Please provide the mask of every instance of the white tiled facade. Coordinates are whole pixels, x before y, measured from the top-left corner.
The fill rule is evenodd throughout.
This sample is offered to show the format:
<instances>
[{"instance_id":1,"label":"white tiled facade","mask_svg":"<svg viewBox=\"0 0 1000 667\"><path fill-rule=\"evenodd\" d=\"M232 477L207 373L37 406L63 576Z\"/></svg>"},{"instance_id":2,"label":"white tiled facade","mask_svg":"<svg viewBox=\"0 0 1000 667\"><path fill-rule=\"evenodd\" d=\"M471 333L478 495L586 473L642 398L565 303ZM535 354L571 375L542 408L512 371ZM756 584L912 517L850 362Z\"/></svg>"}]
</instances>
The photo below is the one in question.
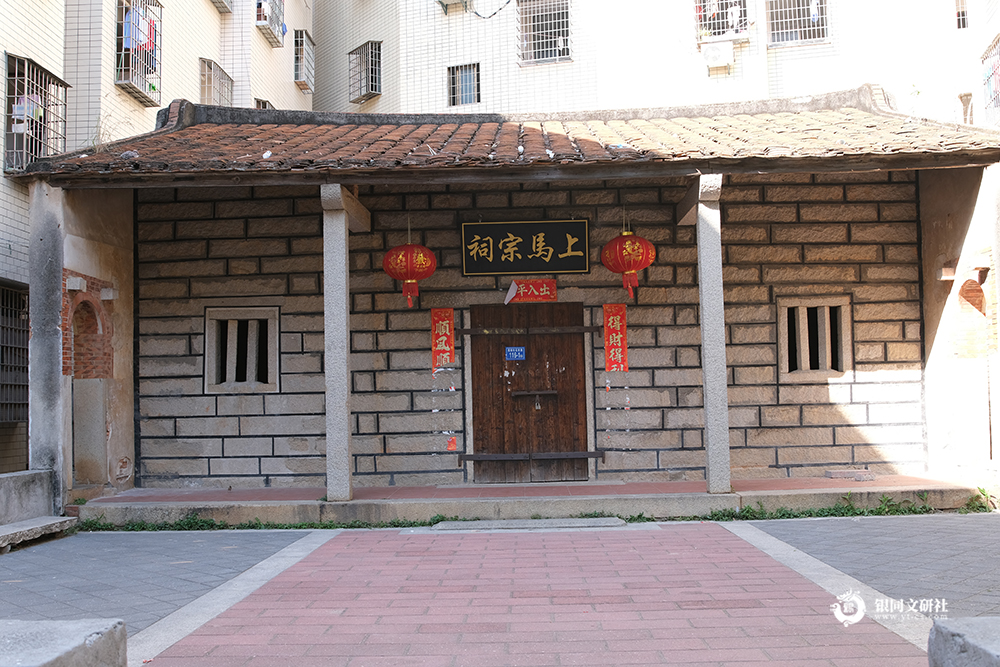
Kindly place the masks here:
<instances>
[{"instance_id":1,"label":"white tiled facade","mask_svg":"<svg viewBox=\"0 0 1000 667\"><path fill-rule=\"evenodd\" d=\"M973 108L983 107L981 55L998 32L996 0L968 0L968 28L958 29L955 0L919 0L905 4L860 0L825 0L826 39L769 44L768 0L746 0L746 30L716 38L734 45L731 65L709 68L706 62L707 41L700 44L695 16L696 0L635 0L614 4L596 0L569 0L571 61L522 66L518 61L518 6L532 0L453 0L446 14L441 4L431 0L340 0L316 7L317 75L316 110L394 112L536 112L676 106L802 95L854 88L865 83L879 83L893 96L900 111L952 122L963 122L961 93L973 93ZM362 104L350 104L347 92L347 52L368 40L382 40L383 93ZM482 94L479 104L448 106L448 67L474 63L480 64ZM727 7L732 0L719 0L719 6ZM800 0L807 12L811 2Z\"/></svg>"}]
</instances>

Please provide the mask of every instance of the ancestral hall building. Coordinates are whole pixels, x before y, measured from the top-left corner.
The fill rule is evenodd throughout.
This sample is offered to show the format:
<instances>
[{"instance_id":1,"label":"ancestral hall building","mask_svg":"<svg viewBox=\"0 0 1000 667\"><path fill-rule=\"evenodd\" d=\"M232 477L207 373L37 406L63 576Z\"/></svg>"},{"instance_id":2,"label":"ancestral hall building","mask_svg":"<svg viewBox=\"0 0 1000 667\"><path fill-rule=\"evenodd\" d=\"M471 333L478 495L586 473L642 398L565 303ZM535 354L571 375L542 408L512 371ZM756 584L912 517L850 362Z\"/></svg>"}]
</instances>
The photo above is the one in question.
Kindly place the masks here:
<instances>
[{"instance_id":1,"label":"ancestral hall building","mask_svg":"<svg viewBox=\"0 0 1000 667\"><path fill-rule=\"evenodd\" d=\"M352 486L595 480L703 480L712 492L728 492L731 478L818 476L837 468L934 475L958 465L994 470L987 358L996 349L995 188L990 164L1000 160L1000 134L908 118L886 109L878 89L868 87L806 100L536 117L330 114L226 109L177 101L161 114L158 129L95 154L73 154L35 163L21 177L32 190L32 444L50 453L69 495L71 460L106 467L111 484L117 460L135 457L135 484L143 486L262 487L327 485L329 500L350 499ZM624 228L655 246L656 260L639 274L633 297L600 261L600 250ZM402 284L382 270L385 252L410 241L433 251L437 266L408 306ZM625 340L613 339L629 370L609 370L605 347L610 313L625 314ZM451 322L455 361L432 362L432 330ZM536 264L580 251L583 264ZM98 423L70 419L79 400ZM85 378L87 392L70 390Z\"/></svg>"}]
</instances>

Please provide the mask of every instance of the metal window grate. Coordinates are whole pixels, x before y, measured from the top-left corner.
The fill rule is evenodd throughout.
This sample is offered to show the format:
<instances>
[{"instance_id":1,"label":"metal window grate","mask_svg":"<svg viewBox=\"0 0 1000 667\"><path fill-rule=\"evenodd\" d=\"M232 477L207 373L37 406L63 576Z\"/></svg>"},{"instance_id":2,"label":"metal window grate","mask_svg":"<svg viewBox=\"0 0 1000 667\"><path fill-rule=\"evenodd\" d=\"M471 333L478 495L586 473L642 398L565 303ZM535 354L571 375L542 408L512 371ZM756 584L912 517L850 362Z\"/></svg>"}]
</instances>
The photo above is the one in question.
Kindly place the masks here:
<instances>
[{"instance_id":1,"label":"metal window grate","mask_svg":"<svg viewBox=\"0 0 1000 667\"><path fill-rule=\"evenodd\" d=\"M4 170L22 170L35 159L64 152L66 128L66 92L68 85L29 59L11 55L6 57L7 75L4 114Z\"/></svg>"},{"instance_id":2,"label":"metal window grate","mask_svg":"<svg viewBox=\"0 0 1000 667\"><path fill-rule=\"evenodd\" d=\"M160 106L161 98L160 85L161 81L162 33L162 6L155 0L119 0L117 11L116 83L146 107Z\"/></svg>"},{"instance_id":3,"label":"metal window grate","mask_svg":"<svg viewBox=\"0 0 1000 667\"><path fill-rule=\"evenodd\" d=\"M521 64L537 64L553 62L567 61L571 60L570 35L570 23L569 0L517 0L519 35L519 55Z\"/></svg>"},{"instance_id":4,"label":"metal window grate","mask_svg":"<svg viewBox=\"0 0 1000 667\"><path fill-rule=\"evenodd\" d=\"M828 0L768 0L767 9L769 44L774 45L799 42L823 40L828 37Z\"/></svg>"},{"instance_id":5,"label":"metal window grate","mask_svg":"<svg viewBox=\"0 0 1000 667\"><path fill-rule=\"evenodd\" d=\"M748 30L747 0L695 0L695 27L699 40L704 40L722 36L736 36L745 35Z\"/></svg>"},{"instance_id":6,"label":"metal window grate","mask_svg":"<svg viewBox=\"0 0 1000 667\"><path fill-rule=\"evenodd\" d=\"M303 30L294 30L294 80L296 84L303 92L311 94L314 90L314 43L307 31Z\"/></svg>"},{"instance_id":7,"label":"metal window grate","mask_svg":"<svg viewBox=\"0 0 1000 667\"><path fill-rule=\"evenodd\" d=\"M255 109L274 109L275 107L268 100L259 98L255 98Z\"/></svg>"},{"instance_id":8,"label":"metal window grate","mask_svg":"<svg viewBox=\"0 0 1000 667\"><path fill-rule=\"evenodd\" d=\"M349 95L350 102L359 104L381 94L381 41L369 41L349 53Z\"/></svg>"},{"instance_id":9,"label":"metal window grate","mask_svg":"<svg viewBox=\"0 0 1000 667\"><path fill-rule=\"evenodd\" d=\"M28 291L0 287L0 423L26 422L28 418L28 342L29 338L28 315Z\"/></svg>"},{"instance_id":10,"label":"metal window grate","mask_svg":"<svg viewBox=\"0 0 1000 667\"><path fill-rule=\"evenodd\" d=\"M956 0L956 9L957 29L969 28L968 17L967 0Z\"/></svg>"},{"instance_id":11,"label":"metal window grate","mask_svg":"<svg viewBox=\"0 0 1000 667\"><path fill-rule=\"evenodd\" d=\"M201 104L232 107L233 80L218 64L211 60L205 59L200 59L201 73Z\"/></svg>"},{"instance_id":12,"label":"metal window grate","mask_svg":"<svg viewBox=\"0 0 1000 667\"><path fill-rule=\"evenodd\" d=\"M284 0L257 0L256 7L256 25L270 45L275 48L283 47L283 38L286 30L284 24Z\"/></svg>"},{"instance_id":13,"label":"metal window grate","mask_svg":"<svg viewBox=\"0 0 1000 667\"><path fill-rule=\"evenodd\" d=\"M449 106L453 106L479 103L481 99L480 92L480 68L479 63L449 67L448 71L449 81Z\"/></svg>"},{"instance_id":14,"label":"metal window grate","mask_svg":"<svg viewBox=\"0 0 1000 667\"><path fill-rule=\"evenodd\" d=\"M232 13L232 0L210 0L220 13Z\"/></svg>"},{"instance_id":15,"label":"metal window grate","mask_svg":"<svg viewBox=\"0 0 1000 667\"><path fill-rule=\"evenodd\" d=\"M995 125L1000 124L1000 35L998 35L991 45L983 55L981 59L983 67L984 110L988 123Z\"/></svg>"}]
</instances>

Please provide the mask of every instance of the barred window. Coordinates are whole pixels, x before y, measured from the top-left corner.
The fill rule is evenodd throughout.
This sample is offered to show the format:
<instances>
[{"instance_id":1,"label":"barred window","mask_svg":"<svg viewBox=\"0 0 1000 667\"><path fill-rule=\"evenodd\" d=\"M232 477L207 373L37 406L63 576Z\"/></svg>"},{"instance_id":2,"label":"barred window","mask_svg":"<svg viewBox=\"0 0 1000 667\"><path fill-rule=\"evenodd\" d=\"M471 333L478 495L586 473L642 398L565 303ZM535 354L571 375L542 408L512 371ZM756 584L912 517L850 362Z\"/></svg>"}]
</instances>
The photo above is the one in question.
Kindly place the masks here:
<instances>
[{"instance_id":1,"label":"barred window","mask_svg":"<svg viewBox=\"0 0 1000 667\"><path fill-rule=\"evenodd\" d=\"M518 0L519 52L521 64L538 64L571 60L569 0Z\"/></svg>"},{"instance_id":2,"label":"barred window","mask_svg":"<svg viewBox=\"0 0 1000 667\"><path fill-rule=\"evenodd\" d=\"M314 90L314 43L307 31L303 30L294 30L294 81L303 92L311 94Z\"/></svg>"},{"instance_id":3,"label":"barred window","mask_svg":"<svg viewBox=\"0 0 1000 667\"><path fill-rule=\"evenodd\" d=\"M220 13L232 13L232 0L211 0L211 1Z\"/></svg>"},{"instance_id":4,"label":"barred window","mask_svg":"<svg viewBox=\"0 0 1000 667\"><path fill-rule=\"evenodd\" d=\"M284 23L284 0L257 0L256 7L256 24L261 33L272 47L279 48L283 46L283 40L286 29Z\"/></svg>"},{"instance_id":5,"label":"barred window","mask_svg":"<svg viewBox=\"0 0 1000 667\"><path fill-rule=\"evenodd\" d=\"M0 422L5 424L28 421L28 342L29 338L28 317L28 291L0 286Z\"/></svg>"},{"instance_id":6,"label":"barred window","mask_svg":"<svg viewBox=\"0 0 1000 667\"><path fill-rule=\"evenodd\" d=\"M481 99L480 94L480 74L479 63L450 67L448 68L449 88L449 106L453 106L479 103Z\"/></svg>"},{"instance_id":7,"label":"barred window","mask_svg":"<svg viewBox=\"0 0 1000 667\"><path fill-rule=\"evenodd\" d=\"M968 17L967 0L956 0L956 9L957 29L969 28Z\"/></svg>"},{"instance_id":8,"label":"barred window","mask_svg":"<svg viewBox=\"0 0 1000 667\"><path fill-rule=\"evenodd\" d=\"M822 40L828 38L828 0L767 0L768 33L770 45Z\"/></svg>"},{"instance_id":9,"label":"barred window","mask_svg":"<svg viewBox=\"0 0 1000 667\"><path fill-rule=\"evenodd\" d=\"M273 109L275 108L269 100L259 98L255 98L255 109Z\"/></svg>"},{"instance_id":10,"label":"barred window","mask_svg":"<svg viewBox=\"0 0 1000 667\"><path fill-rule=\"evenodd\" d=\"M349 53L349 96L350 102L359 104L381 94L381 41L369 41Z\"/></svg>"},{"instance_id":11,"label":"barred window","mask_svg":"<svg viewBox=\"0 0 1000 667\"><path fill-rule=\"evenodd\" d=\"M714 37L746 35L748 28L747 0L695 0L695 18L696 30L699 40L709 40Z\"/></svg>"},{"instance_id":12,"label":"barred window","mask_svg":"<svg viewBox=\"0 0 1000 667\"><path fill-rule=\"evenodd\" d=\"M779 379L784 382L810 381L842 375L852 369L852 347L850 331L850 298L846 296L778 299L779 355Z\"/></svg>"},{"instance_id":13,"label":"barred window","mask_svg":"<svg viewBox=\"0 0 1000 667\"><path fill-rule=\"evenodd\" d=\"M138 100L143 106L151 107L159 106L161 101L162 8L157 0L117 0L116 84Z\"/></svg>"},{"instance_id":14,"label":"barred window","mask_svg":"<svg viewBox=\"0 0 1000 667\"><path fill-rule=\"evenodd\" d=\"M206 308L205 337L205 393L229 393L278 392L278 327L279 309L275 307L261 308Z\"/></svg>"},{"instance_id":15,"label":"barred window","mask_svg":"<svg viewBox=\"0 0 1000 667\"><path fill-rule=\"evenodd\" d=\"M1000 35L998 35L983 55L981 59L983 70L984 109L987 121L993 125L1000 124Z\"/></svg>"},{"instance_id":16,"label":"barred window","mask_svg":"<svg viewBox=\"0 0 1000 667\"><path fill-rule=\"evenodd\" d=\"M211 60L205 59L200 59L201 73L201 104L232 107L233 80L218 64Z\"/></svg>"},{"instance_id":17,"label":"barred window","mask_svg":"<svg viewBox=\"0 0 1000 667\"><path fill-rule=\"evenodd\" d=\"M7 75L4 114L4 155L3 168L8 171L21 170L36 159L65 152L66 116L66 92L68 85L29 59L8 54L6 59Z\"/></svg>"}]
</instances>

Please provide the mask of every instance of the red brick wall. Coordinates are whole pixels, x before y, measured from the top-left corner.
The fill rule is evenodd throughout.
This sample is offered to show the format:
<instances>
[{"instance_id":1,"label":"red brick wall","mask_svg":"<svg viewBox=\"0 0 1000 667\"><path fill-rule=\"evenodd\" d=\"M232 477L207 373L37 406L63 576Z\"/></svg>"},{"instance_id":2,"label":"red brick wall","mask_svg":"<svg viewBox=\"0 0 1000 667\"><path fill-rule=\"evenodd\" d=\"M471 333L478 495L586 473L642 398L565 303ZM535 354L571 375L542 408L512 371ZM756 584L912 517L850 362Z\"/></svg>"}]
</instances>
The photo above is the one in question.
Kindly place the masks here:
<instances>
[{"instance_id":1,"label":"red brick wall","mask_svg":"<svg viewBox=\"0 0 1000 667\"><path fill-rule=\"evenodd\" d=\"M87 379L111 377L113 373L110 319L100 298L102 288L112 288L112 283L76 272L63 269L63 308L62 315L63 337L63 375L72 375L79 379ZM83 278L86 282L86 291L66 290L67 279L71 277Z\"/></svg>"}]
</instances>

